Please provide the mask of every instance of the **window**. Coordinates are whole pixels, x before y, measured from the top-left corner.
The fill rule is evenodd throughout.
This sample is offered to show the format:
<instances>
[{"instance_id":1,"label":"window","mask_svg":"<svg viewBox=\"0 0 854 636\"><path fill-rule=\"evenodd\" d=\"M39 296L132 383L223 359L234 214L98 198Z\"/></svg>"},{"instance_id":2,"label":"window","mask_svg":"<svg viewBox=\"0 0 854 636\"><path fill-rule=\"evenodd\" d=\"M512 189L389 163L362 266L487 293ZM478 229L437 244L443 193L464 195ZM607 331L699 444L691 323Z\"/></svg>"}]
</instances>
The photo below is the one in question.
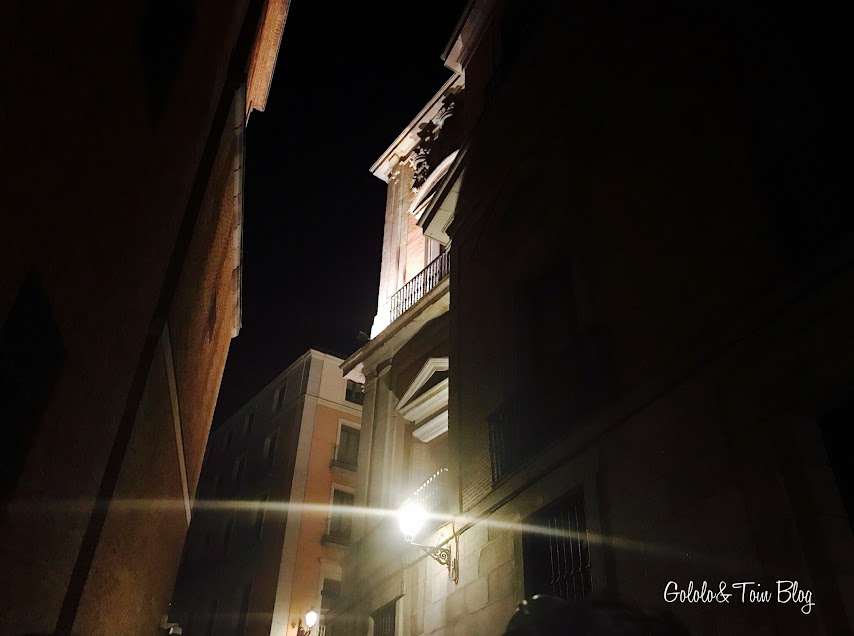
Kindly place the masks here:
<instances>
[{"instance_id":1,"label":"window","mask_svg":"<svg viewBox=\"0 0 854 636\"><path fill-rule=\"evenodd\" d=\"M374 636L395 636L395 619L396 601L393 601L374 612L371 616L374 622L374 628L373 632Z\"/></svg>"},{"instance_id":2,"label":"window","mask_svg":"<svg viewBox=\"0 0 854 636\"><path fill-rule=\"evenodd\" d=\"M287 380L277 390L274 399L274 412L281 410L284 406L286 398L287 390Z\"/></svg>"},{"instance_id":3,"label":"window","mask_svg":"<svg viewBox=\"0 0 854 636\"><path fill-rule=\"evenodd\" d=\"M204 560L207 556L209 552L210 548L211 540L211 533L209 529L206 533L205 538L199 560Z\"/></svg>"},{"instance_id":4,"label":"window","mask_svg":"<svg viewBox=\"0 0 854 636\"><path fill-rule=\"evenodd\" d=\"M255 414L254 410L245 416L243 426L243 436L245 437L251 434L254 426Z\"/></svg>"},{"instance_id":5,"label":"window","mask_svg":"<svg viewBox=\"0 0 854 636\"><path fill-rule=\"evenodd\" d=\"M205 636L213 636L218 603L215 599L211 603L210 608L208 613L208 617L207 624L205 632Z\"/></svg>"},{"instance_id":6,"label":"window","mask_svg":"<svg viewBox=\"0 0 854 636\"><path fill-rule=\"evenodd\" d=\"M345 400L354 403L361 405L364 401L364 388L363 384L355 382L351 380L347 380L345 396Z\"/></svg>"},{"instance_id":7,"label":"window","mask_svg":"<svg viewBox=\"0 0 854 636\"><path fill-rule=\"evenodd\" d=\"M333 489L332 500L332 510L329 522L329 530L326 539L331 542L345 545L349 545L352 521L352 514L346 509L353 506L354 502L354 497L353 493L337 489Z\"/></svg>"},{"instance_id":8,"label":"window","mask_svg":"<svg viewBox=\"0 0 854 636\"><path fill-rule=\"evenodd\" d=\"M237 488L241 485L245 464L245 457L241 457L235 461L232 472L232 480L234 483L234 487Z\"/></svg>"},{"instance_id":9,"label":"window","mask_svg":"<svg viewBox=\"0 0 854 636\"><path fill-rule=\"evenodd\" d=\"M195 609L190 609L184 628L188 636L194 633Z\"/></svg>"},{"instance_id":10,"label":"window","mask_svg":"<svg viewBox=\"0 0 854 636\"><path fill-rule=\"evenodd\" d=\"M360 433L359 429L349 425L341 424L339 431L339 438L336 451L335 464L346 469L355 470L358 463L358 457Z\"/></svg>"},{"instance_id":11,"label":"window","mask_svg":"<svg viewBox=\"0 0 854 636\"><path fill-rule=\"evenodd\" d=\"M588 598L592 595L592 578L583 493L579 489L544 507L525 522L543 528L545 532L538 534L528 533L523 538L523 564L526 598L539 594L553 595L569 600Z\"/></svg>"},{"instance_id":12,"label":"window","mask_svg":"<svg viewBox=\"0 0 854 636\"><path fill-rule=\"evenodd\" d=\"M263 454L268 466L273 466L276 451L278 436L278 430L276 430L265 439L263 450Z\"/></svg>"},{"instance_id":13,"label":"window","mask_svg":"<svg viewBox=\"0 0 854 636\"><path fill-rule=\"evenodd\" d=\"M31 272L18 292L10 311L0 326L0 395L7 420L16 424L6 427L0 442L0 498L4 496L14 488L33 435L42 416L65 357L65 350L46 293L38 276Z\"/></svg>"},{"instance_id":14,"label":"window","mask_svg":"<svg viewBox=\"0 0 854 636\"><path fill-rule=\"evenodd\" d=\"M251 583L244 586L236 632L235 631L236 636L242 636L246 630L247 620L249 613L249 608L251 597L252 587Z\"/></svg>"},{"instance_id":15,"label":"window","mask_svg":"<svg viewBox=\"0 0 854 636\"><path fill-rule=\"evenodd\" d=\"M340 596L341 581L324 577L323 582L323 587L321 593L321 613L324 613L330 609L336 598Z\"/></svg>"},{"instance_id":16,"label":"window","mask_svg":"<svg viewBox=\"0 0 854 636\"><path fill-rule=\"evenodd\" d=\"M265 513L266 504L269 496L269 492L266 492L263 497L258 503L258 508L255 516L254 527L256 539L260 539L262 534L263 524Z\"/></svg>"},{"instance_id":17,"label":"window","mask_svg":"<svg viewBox=\"0 0 854 636\"><path fill-rule=\"evenodd\" d=\"M231 518L226 522L224 534L223 551L224 554L227 555L231 540L233 531L233 518Z\"/></svg>"},{"instance_id":18,"label":"window","mask_svg":"<svg viewBox=\"0 0 854 636\"><path fill-rule=\"evenodd\" d=\"M578 324L571 268L562 262L549 269L546 275L526 282L520 286L516 301L516 352L518 379L523 388L533 387L558 394L567 383L577 379L568 377L566 360L574 360L573 369L576 364Z\"/></svg>"}]
</instances>

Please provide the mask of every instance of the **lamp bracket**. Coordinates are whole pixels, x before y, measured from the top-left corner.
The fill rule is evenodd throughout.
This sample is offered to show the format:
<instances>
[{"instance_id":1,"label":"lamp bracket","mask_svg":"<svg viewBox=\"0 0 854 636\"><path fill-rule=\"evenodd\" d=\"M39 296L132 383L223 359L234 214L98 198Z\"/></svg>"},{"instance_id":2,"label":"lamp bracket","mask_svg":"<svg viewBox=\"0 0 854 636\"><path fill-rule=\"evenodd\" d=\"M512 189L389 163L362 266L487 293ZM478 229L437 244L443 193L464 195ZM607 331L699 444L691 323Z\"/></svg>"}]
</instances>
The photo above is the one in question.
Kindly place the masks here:
<instances>
[{"instance_id":1,"label":"lamp bracket","mask_svg":"<svg viewBox=\"0 0 854 636\"><path fill-rule=\"evenodd\" d=\"M446 566L450 577L455 583L458 582L458 564L457 559L452 557L452 553L450 547L432 546L415 543L410 544L419 548L440 564Z\"/></svg>"},{"instance_id":2,"label":"lamp bracket","mask_svg":"<svg viewBox=\"0 0 854 636\"><path fill-rule=\"evenodd\" d=\"M411 544L419 548L429 555L441 565L450 566L451 562L451 552L450 548L444 547L437 547L414 543Z\"/></svg>"}]
</instances>

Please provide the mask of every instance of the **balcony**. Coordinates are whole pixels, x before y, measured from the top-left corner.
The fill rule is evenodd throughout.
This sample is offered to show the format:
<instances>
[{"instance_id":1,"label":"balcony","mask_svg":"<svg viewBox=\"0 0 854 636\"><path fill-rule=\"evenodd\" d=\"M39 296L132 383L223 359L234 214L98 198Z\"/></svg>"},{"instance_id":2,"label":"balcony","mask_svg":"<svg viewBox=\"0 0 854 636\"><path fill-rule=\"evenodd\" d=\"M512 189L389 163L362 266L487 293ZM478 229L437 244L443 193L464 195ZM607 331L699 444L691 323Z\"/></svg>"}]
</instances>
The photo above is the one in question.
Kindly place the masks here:
<instances>
[{"instance_id":1,"label":"balcony","mask_svg":"<svg viewBox=\"0 0 854 636\"><path fill-rule=\"evenodd\" d=\"M447 468L441 468L430 477L409 497L409 501L417 504L428 514L428 521L422 530L422 534L428 534L440 526L445 521L440 517L436 518L431 515L443 516L449 512L449 500L448 496L449 484L449 473Z\"/></svg>"},{"instance_id":2,"label":"balcony","mask_svg":"<svg viewBox=\"0 0 854 636\"><path fill-rule=\"evenodd\" d=\"M352 448L348 448L348 452L343 453L339 451L339 445L333 445L332 450L332 458L329 465L330 468L338 468L354 473L357 471L358 453L358 447L355 448L355 454Z\"/></svg>"},{"instance_id":3,"label":"balcony","mask_svg":"<svg viewBox=\"0 0 854 636\"><path fill-rule=\"evenodd\" d=\"M385 309L388 313L388 324L390 324L413 306L449 274L450 268L450 252L443 252L410 280L391 297L385 305Z\"/></svg>"}]
</instances>

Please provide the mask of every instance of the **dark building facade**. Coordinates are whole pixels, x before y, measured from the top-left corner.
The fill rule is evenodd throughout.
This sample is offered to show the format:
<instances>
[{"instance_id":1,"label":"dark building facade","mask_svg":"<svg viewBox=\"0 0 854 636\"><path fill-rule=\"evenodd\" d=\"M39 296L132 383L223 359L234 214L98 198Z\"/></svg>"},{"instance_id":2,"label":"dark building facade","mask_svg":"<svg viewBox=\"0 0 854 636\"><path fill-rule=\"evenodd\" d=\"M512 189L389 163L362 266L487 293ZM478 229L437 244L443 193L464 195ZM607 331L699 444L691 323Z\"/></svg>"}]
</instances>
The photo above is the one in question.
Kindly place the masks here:
<instances>
[{"instance_id":1,"label":"dark building facade","mask_svg":"<svg viewBox=\"0 0 854 636\"><path fill-rule=\"evenodd\" d=\"M332 629L339 634L501 634L520 599L542 592L570 599L615 599L672 612L695 634L846 634L854 628L854 538L851 531L850 453L840 448L854 393L854 348L847 332L854 321L854 229L829 157L840 118L835 118L833 61L842 59L836 38L823 36L824 15L707 3L537 2L471 0L445 53L445 65L464 78L464 142L416 222L426 236L447 245L450 255L448 330L448 519L417 541L449 548L453 564L449 570L404 542L391 524L366 523L363 544L396 546L366 574L353 547ZM393 370L407 358L403 349L367 380L362 452L368 454L410 425L402 414L377 416L403 405L408 382L394 382ZM680 602L678 592L705 583L717 592L723 582L730 602ZM385 329L400 333L435 301L428 293ZM406 459L398 467L372 465L363 485L371 506L378 472L406 475ZM370 361L391 337L380 333L344 366ZM382 507L395 508L413 495L389 490ZM372 578L382 581L382 593L364 586ZM750 599L750 591L769 592L768 601Z\"/></svg>"},{"instance_id":2,"label":"dark building facade","mask_svg":"<svg viewBox=\"0 0 854 636\"><path fill-rule=\"evenodd\" d=\"M264 109L288 2L243 0L205 8L189 2L135 2L110 5L8 6L0 23L0 59L5 236L10 237L0 268L0 368L3 395L2 514L0 521L0 631L5 634L153 634L165 623L229 342L240 331L242 204L244 130L250 111Z\"/></svg>"}]
</instances>

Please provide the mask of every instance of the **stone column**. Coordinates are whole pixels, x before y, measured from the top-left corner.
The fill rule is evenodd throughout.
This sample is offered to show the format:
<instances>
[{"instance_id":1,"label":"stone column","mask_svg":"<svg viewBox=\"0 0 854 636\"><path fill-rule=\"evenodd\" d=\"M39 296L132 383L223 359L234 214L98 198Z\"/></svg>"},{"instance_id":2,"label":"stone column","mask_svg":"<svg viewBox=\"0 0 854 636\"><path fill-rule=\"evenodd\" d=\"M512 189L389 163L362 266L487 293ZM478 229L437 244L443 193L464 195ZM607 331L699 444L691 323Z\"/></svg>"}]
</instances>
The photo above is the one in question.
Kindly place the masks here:
<instances>
[{"instance_id":1,"label":"stone column","mask_svg":"<svg viewBox=\"0 0 854 636\"><path fill-rule=\"evenodd\" d=\"M364 509L368 504L368 494L371 471L372 447L375 411L378 394L377 371L364 369L365 380L364 385L364 398L361 419L357 478L354 499L354 507ZM356 543L364 536L368 523L366 515L360 514L354 514L351 535L352 543Z\"/></svg>"},{"instance_id":2,"label":"stone column","mask_svg":"<svg viewBox=\"0 0 854 636\"><path fill-rule=\"evenodd\" d=\"M370 468L370 474L368 478L367 506L382 509L392 508L396 503L393 491L399 480L402 461L402 439L397 421L396 405L398 400L390 388L391 374L390 362L386 362L377 369L376 392L373 417Z\"/></svg>"}]
</instances>

